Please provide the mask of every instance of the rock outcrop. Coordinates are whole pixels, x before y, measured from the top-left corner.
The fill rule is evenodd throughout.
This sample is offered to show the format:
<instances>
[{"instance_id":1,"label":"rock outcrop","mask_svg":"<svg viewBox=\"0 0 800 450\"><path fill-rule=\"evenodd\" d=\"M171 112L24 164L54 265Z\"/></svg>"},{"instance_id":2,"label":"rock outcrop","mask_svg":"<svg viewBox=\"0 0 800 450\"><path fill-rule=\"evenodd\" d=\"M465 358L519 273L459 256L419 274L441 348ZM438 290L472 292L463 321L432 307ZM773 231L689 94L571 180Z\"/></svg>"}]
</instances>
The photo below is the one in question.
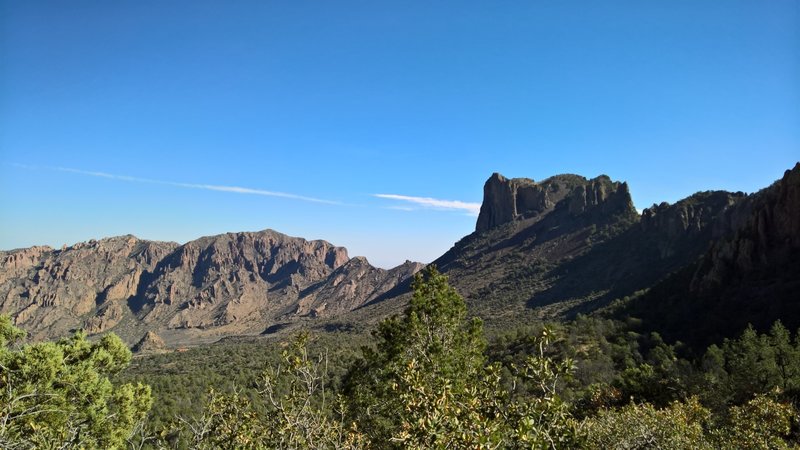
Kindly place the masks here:
<instances>
[{"instance_id":1,"label":"rock outcrop","mask_svg":"<svg viewBox=\"0 0 800 450\"><path fill-rule=\"evenodd\" d=\"M476 232L483 232L512 221L517 220L542 217L553 211L560 204L564 202L570 214L576 216L591 210L597 210L602 214L634 212L627 183L613 182L605 175L589 180L577 175L558 175L537 183L531 179L523 178L508 179L495 172L484 185L484 196L476 226Z\"/></svg>"},{"instance_id":2,"label":"rock outcrop","mask_svg":"<svg viewBox=\"0 0 800 450\"><path fill-rule=\"evenodd\" d=\"M664 202L643 210L640 225L642 233L650 241L656 244L661 258L667 258L678 252L690 242L696 245L699 240L703 251L707 248L708 242L728 235L741 225L739 217L746 195L740 192L734 193L723 191L707 191L698 193L672 204Z\"/></svg>"},{"instance_id":3,"label":"rock outcrop","mask_svg":"<svg viewBox=\"0 0 800 450\"><path fill-rule=\"evenodd\" d=\"M86 328L93 332L101 332L113 327L121 318L121 309L126 309L127 300L136 295L139 279L142 273L153 270L158 262L178 245L173 243L144 241L129 235L76 244L58 251L43 246L0 253L0 313L11 314L16 324L29 332L34 339L38 339L66 335L71 329ZM101 311L96 318L95 311Z\"/></svg>"},{"instance_id":4,"label":"rock outcrop","mask_svg":"<svg viewBox=\"0 0 800 450\"><path fill-rule=\"evenodd\" d=\"M332 273L321 285L315 287L313 293L305 296L298 303L296 314L317 317L323 315L331 315L353 310L380 297L399 285L424 267L421 263L408 261L390 270L372 267L364 257L357 257L352 259ZM330 298L341 299L336 303L329 303Z\"/></svg>"},{"instance_id":5,"label":"rock outcrop","mask_svg":"<svg viewBox=\"0 0 800 450\"><path fill-rule=\"evenodd\" d=\"M760 267L785 267L794 262L800 254L800 162L792 169L786 171L782 179L743 202L730 214L718 228L736 230L731 236L717 240L710 249L694 275L690 286L692 290L698 293L706 293L733 283L740 282L749 273Z\"/></svg>"},{"instance_id":6,"label":"rock outcrop","mask_svg":"<svg viewBox=\"0 0 800 450\"><path fill-rule=\"evenodd\" d=\"M132 348L132 351L136 353L150 353L166 351L167 347L163 339L159 335L152 331L148 331Z\"/></svg>"},{"instance_id":7,"label":"rock outcrop","mask_svg":"<svg viewBox=\"0 0 800 450\"><path fill-rule=\"evenodd\" d=\"M576 175L557 175L538 182L523 178L508 179L499 174L493 174L484 185L484 198L474 232L458 242L446 253L433 263L449 277L451 282L468 301L473 312L492 322L495 317L514 317L514 321L530 315L531 308L525 306L547 294L546 305L536 313L537 317L558 317L578 302L594 299L603 293L592 292L586 295L557 293L551 289L569 277L558 272L558 268L584 256L597 246L613 239L638 222L639 216L635 209L626 183L614 181L604 175L589 179Z\"/></svg>"},{"instance_id":8,"label":"rock outcrop","mask_svg":"<svg viewBox=\"0 0 800 450\"><path fill-rule=\"evenodd\" d=\"M206 328L234 324L240 327L251 322L263 323L262 312L280 313L290 310L300 298L303 291L326 278L336 269L349 260L346 249L334 246L324 241L310 241L286 236L270 230L257 233L234 233L198 239L180 247L158 265L153 274L153 280L146 285L142 296L145 322L160 322L166 320L170 328Z\"/></svg>"}]
</instances>

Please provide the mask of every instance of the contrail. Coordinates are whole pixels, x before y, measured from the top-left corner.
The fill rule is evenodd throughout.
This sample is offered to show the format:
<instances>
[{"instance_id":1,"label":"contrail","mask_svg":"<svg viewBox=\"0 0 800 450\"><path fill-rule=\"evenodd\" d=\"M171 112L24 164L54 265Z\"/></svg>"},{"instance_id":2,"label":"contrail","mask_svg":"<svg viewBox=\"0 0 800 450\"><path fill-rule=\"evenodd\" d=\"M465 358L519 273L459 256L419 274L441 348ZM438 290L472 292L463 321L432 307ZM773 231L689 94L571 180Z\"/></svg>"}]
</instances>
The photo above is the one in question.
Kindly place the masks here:
<instances>
[{"instance_id":1,"label":"contrail","mask_svg":"<svg viewBox=\"0 0 800 450\"><path fill-rule=\"evenodd\" d=\"M30 170L51 170L122 181L137 183L155 184L192 189L205 190L250 195L255 195L291 199L324 204L337 205L341 205L342 203L334 201L298 195L289 193L234 186L188 183L159 180L107 173L105 172L83 170L64 167L49 167L45 166L41 167L12 163L12 166L18 167Z\"/></svg>"},{"instance_id":2,"label":"contrail","mask_svg":"<svg viewBox=\"0 0 800 450\"><path fill-rule=\"evenodd\" d=\"M374 197L403 201L412 203L426 208L448 210L459 210L466 211L469 215L478 216L481 204L479 203L465 202L457 200L444 200L427 197L418 197L393 194L373 194Z\"/></svg>"}]
</instances>

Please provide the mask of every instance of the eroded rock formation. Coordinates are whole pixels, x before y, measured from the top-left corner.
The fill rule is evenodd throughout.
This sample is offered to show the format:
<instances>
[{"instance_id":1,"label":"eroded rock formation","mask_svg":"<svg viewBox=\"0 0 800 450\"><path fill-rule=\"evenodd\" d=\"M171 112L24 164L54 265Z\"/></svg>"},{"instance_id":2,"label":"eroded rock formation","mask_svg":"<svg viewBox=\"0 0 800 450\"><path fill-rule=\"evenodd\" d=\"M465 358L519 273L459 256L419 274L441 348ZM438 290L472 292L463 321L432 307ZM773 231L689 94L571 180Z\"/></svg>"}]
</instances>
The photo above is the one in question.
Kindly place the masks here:
<instances>
[{"instance_id":1,"label":"eroded rock formation","mask_svg":"<svg viewBox=\"0 0 800 450\"><path fill-rule=\"evenodd\" d=\"M416 272L422 266L411 262L388 271L373 267L363 258L349 259L346 249L320 240L310 241L267 230L259 232L231 233L203 238L183 244L143 241L129 235L82 243L60 250L42 246L0 253L0 312L12 315L17 325L27 330L33 339L57 338L81 327L91 334L114 331L131 343L148 330L161 332L165 339L191 340L195 337L218 337L259 332L277 320L285 321L301 317L328 317L354 309L384 293ZM192 338L183 339L181 333Z\"/></svg>"},{"instance_id":2,"label":"eroded rock formation","mask_svg":"<svg viewBox=\"0 0 800 450\"><path fill-rule=\"evenodd\" d=\"M476 232L482 232L515 220L542 217L556 209L563 202L571 215L576 216L595 209L602 214L610 214L634 211L627 184L613 181L605 175L589 180L577 175L558 175L537 183L531 179L523 178L509 179L495 172L484 185L484 196L476 226Z\"/></svg>"}]
</instances>

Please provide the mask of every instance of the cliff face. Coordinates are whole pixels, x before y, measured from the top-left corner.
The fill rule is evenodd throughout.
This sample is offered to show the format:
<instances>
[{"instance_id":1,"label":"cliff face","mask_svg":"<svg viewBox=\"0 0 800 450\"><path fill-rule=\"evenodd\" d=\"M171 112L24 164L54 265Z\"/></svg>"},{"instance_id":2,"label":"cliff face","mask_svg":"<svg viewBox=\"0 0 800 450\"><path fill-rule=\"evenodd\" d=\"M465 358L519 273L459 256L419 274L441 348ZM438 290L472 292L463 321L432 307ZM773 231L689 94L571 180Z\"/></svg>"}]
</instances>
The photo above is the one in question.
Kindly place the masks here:
<instances>
[{"instance_id":1,"label":"cliff face","mask_svg":"<svg viewBox=\"0 0 800 450\"><path fill-rule=\"evenodd\" d=\"M82 243L61 250L39 247L0 253L0 312L12 315L17 325L27 330L33 339L48 339L64 336L81 327L91 334L113 331L132 343L148 331L157 331L170 344L212 339L230 335L259 333L277 321L289 321L302 317L328 317L346 312L374 299L417 271L421 265L409 263L388 271L372 267L364 258L349 259L346 249L321 241L308 241L268 230L254 233L234 233L202 238L183 245L144 241L130 235Z\"/></svg>"},{"instance_id":2,"label":"cliff face","mask_svg":"<svg viewBox=\"0 0 800 450\"><path fill-rule=\"evenodd\" d=\"M0 253L0 312L13 315L17 325L27 330L35 339L63 335L72 329L85 327L90 332L102 332L116 325L122 317L127 299L136 294L141 276L154 268L157 262L178 245L171 243L142 241L130 235L77 244L57 251L47 247L35 247Z\"/></svg>"},{"instance_id":3,"label":"cliff face","mask_svg":"<svg viewBox=\"0 0 800 450\"><path fill-rule=\"evenodd\" d=\"M595 211L600 214L609 215L621 213L635 214L627 184L611 181L608 177L603 175L591 180L575 175L558 175L538 183L530 179L524 178L508 179L495 172L484 185L484 196L476 226L476 232L483 232L515 220L542 218L554 210L563 203L571 215L576 216L589 211Z\"/></svg>"},{"instance_id":4,"label":"cliff face","mask_svg":"<svg viewBox=\"0 0 800 450\"><path fill-rule=\"evenodd\" d=\"M698 248L694 250L705 251L710 241L731 234L740 224L740 214L746 195L742 193L731 193L723 191L707 191L698 193L672 204L662 203L643 210L640 225L641 234L647 237L656 247L660 258L668 258L685 250L687 244ZM699 256L698 251L694 251L693 256Z\"/></svg>"},{"instance_id":5,"label":"cliff face","mask_svg":"<svg viewBox=\"0 0 800 450\"><path fill-rule=\"evenodd\" d=\"M550 291L564 277L556 273L558 268L586 254L594 247L619 235L638 221L638 214L633 206L627 184L615 181L604 175L591 179L575 175L558 175L539 182L522 178L509 179L494 173L485 183L483 200L475 231L458 242L446 253L434 262L450 278L450 282L466 297L473 311L490 322L508 317L559 317L578 303L592 299L595 294L577 297L551 295L552 300L532 308L527 307L531 301Z\"/></svg>"},{"instance_id":6,"label":"cliff face","mask_svg":"<svg viewBox=\"0 0 800 450\"><path fill-rule=\"evenodd\" d=\"M278 313L291 308L299 299L303 290L328 276L349 259L346 250L323 241L305 241L268 230L260 233L234 233L199 239L183 245L158 264L142 295L145 322L166 322L170 328L204 328L234 324L240 327L252 322L263 323L262 312Z\"/></svg>"}]
</instances>

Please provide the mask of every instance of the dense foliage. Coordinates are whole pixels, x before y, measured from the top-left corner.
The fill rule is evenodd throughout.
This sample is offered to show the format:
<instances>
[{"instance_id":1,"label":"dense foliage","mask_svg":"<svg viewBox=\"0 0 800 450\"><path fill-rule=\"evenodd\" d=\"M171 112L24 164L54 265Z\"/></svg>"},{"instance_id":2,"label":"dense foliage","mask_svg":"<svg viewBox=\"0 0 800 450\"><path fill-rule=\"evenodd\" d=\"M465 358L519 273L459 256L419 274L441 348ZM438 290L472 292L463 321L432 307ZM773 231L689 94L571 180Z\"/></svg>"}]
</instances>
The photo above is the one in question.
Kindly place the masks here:
<instances>
[{"instance_id":1,"label":"dense foliage","mask_svg":"<svg viewBox=\"0 0 800 450\"><path fill-rule=\"evenodd\" d=\"M795 405L800 387L800 339L777 321L765 335L750 327L738 337L711 346L702 354L693 353L679 343L667 344L658 334L644 332L636 318L623 321L585 317L563 324L535 324L486 337L480 319L469 317L464 301L433 267L415 277L413 297L404 315L383 320L371 337L358 334L303 334L289 341L267 340L228 342L186 352L140 358L111 385L107 378L127 363L128 351L112 336L90 345L82 334L58 343L30 345L14 350L9 346L19 333L6 320L0 330L3 395L52 392L65 397L31 397L28 406L42 409L27 420L9 408L4 396L1 436L8 442L30 442L29 447L43 446L42 442L83 442L85 447L115 447L128 440L130 446L179 448L625 448L769 449L798 447L798 415ZM150 404L147 388L126 382L139 380L152 382L157 400L145 427L135 428ZM64 366L61 372L47 372L49 357L51 351ZM52 416L45 408L70 406Z\"/></svg>"},{"instance_id":2,"label":"dense foliage","mask_svg":"<svg viewBox=\"0 0 800 450\"><path fill-rule=\"evenodd\" d=\"M25 334L13 326L7 316L0 316L0 448L16 449L35 448L118 448L126 446L127 440L141 423L152 404L149 386L138 384L113 385L108 378L123 369L131 359L131 352L117 336L109 335L91 344L80 331L71 338L55 342L26 345L15 350L14 343Z\"/></svg>"}]
</instances>

